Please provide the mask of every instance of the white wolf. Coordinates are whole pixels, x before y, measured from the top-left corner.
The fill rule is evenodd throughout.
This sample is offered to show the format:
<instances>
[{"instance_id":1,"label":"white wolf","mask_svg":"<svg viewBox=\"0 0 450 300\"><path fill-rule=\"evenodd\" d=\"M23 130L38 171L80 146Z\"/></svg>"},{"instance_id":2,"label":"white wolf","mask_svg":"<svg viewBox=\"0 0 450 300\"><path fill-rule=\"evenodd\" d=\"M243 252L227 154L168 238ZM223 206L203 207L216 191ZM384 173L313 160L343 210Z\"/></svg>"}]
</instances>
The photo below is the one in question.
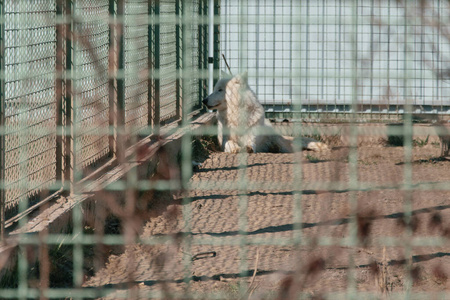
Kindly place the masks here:
<instances>
[{"instance_id":1,"label":"white wolf","mask_svg":"<svg viewBox=\"0 0 450 300\"><path fill-rule=\"evenodd\" d=\"M276 133L270 124L264 117L264 108L257 99L255 94L248 85L247 76L247 72L228 78L223 78L218 81L214 88L213 93L206 97L202 102L210 109L217 110L218 130L218 139L220 146L224 152L237 153L241 151L254 152L288 153L293 151L292 138L282 136ZM301 141L303 149L319 151L328 149L327 145L312 139L303 137Z\"/></svg>"}]
</instances>

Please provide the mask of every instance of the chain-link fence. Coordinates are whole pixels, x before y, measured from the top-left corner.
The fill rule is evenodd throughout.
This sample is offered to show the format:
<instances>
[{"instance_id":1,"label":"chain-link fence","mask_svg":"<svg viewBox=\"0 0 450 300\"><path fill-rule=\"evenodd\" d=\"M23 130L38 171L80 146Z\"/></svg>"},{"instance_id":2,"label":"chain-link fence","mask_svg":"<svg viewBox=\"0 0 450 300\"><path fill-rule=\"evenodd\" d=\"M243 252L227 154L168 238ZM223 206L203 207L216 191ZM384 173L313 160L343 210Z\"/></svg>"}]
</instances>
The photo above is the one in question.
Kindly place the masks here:
<instances>
[{"instance_id":1,"label":"chain-link fence","mask_svg":"<svg viewBox=\"0 0 450 300\"><path fill-rule=\"evenodd\" d=\"M2 40L3 44L2 65L3 76L2 85L2 101L1 106L3 131L2 140L2 161L1 166L2 178L8 178L8 189L3 190L2 204L7 210L17 206L19 202L25 198L33 196L40 190L49 188L56 180L56 169L57 160L55 155L56 141L56 113L57 101L55 95L55 80L56 32L51 20L56 19L56 4L39 2L31 3L27 1L9 1L3 4L3 13Z\"/></svg>"},{"instance_id":2,"label":"chain-link fence","mask_svg":"<svg viewBox=\"0 0 450 300\"><path fill-rule=\"evenodd\" d=\"M98 132L107 132L109 125L109 118L110 109L108 85L108 65L109 43L109 27L108 23L109 13L109 4L108 0L102 1L76 1L72 8L74 18L73 33L74 39L72 43L72 73L73 77L71 86L73 94L71 99L72 105L65 109L73 109L72 120L76 134L73 142L75 147L74 157L76 169L81 169L109 154L109 140L107 134L98 134Z\"/></svg>"},{"instance_id":3,"label":"chain-link fence","mask_svg":"<svg viewBox=\"0 0 450 300\"><path fill-rule=\"evenodd\" d=\"M127 1L125 7L125 25L124 42L125 48L124 52L125 68L125 105L126 109L125 116L125 123L127 127L130 127L129 132L133 133L147 127L149 123L149 98L148 81L149 59L149 39L148 26L149 8L148 1Z\"/></svg>"},{"instance_id":4,"label":"chain-link fence","mask_svg":"<svg viewBox=\"0 0 450 300\"><path fill-rule=\"evenodd\" d=\"M446 59L449 54L446 20L450 11L447 1L329 0L307 1L233 0L48 0L0 0L1 190L0 299L97 299L381 299L450 298L449 209L450 179L448 149L450 138ZM231 80L223 90L240 91L226 97L254 96L246 87L254 90L270 119L293 120L327 120L326 124L287 121L266 131L241 125L233 129L225 121L216 126L212 114L199 112L207 92L208 66L238 74L248 69L248 87L245 75ZM239 135L268 134L291 145L289 153L225 153L215 138L219 129L231 140ZM257 105L248 99L226 112L250 119ZM302 151L301 134L325 144L320 152ZM415 124L416 116L429 116L433 124ZM360 122L395 120L394 124Z\"/></svg>"},{"instance_id":5,"label":"chain-link fence","mask_svg":"<svg viewBox=\"0 0 450 300\"><path fill-rule=\"evenodd\" d=\"M97 169L115 162L119 152L148 136L161 124L180 120L182 104L189 108L188 113L200 108L204 90L201 70L207 67L207 57L205 52L198 49L205 49L207 25L200 19L207 6L205 1L194 2L190 11L181 11L182 1L55 1L2 1L1 48L1 93L2 143L0 164L2 183L1 202L2 214L1 219L2 233L6 222L13 219L51 197L73 192L76 184ZM189 83L196 86L189 95L182 95L182 76L183 68L190 72ZM179 34L182 18L190 20L189 32L192 36L188 44L185 37ZM194 49L187 67L180 64L187 47Z\"/></svg>"}]
</instances>

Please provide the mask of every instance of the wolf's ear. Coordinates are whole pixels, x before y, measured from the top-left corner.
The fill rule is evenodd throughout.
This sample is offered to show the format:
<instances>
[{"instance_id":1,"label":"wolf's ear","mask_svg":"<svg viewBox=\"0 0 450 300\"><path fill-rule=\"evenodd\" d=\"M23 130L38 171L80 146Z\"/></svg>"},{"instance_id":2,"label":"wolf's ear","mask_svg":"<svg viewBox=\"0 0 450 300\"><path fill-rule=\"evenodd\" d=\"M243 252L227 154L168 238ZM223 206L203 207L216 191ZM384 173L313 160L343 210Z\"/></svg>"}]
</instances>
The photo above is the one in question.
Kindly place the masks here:
<instances>
[{"instance_id":1,"label":"wolf's ear","mask_svg":"<svg viewBox=\"0 0 450 300\"><path fill-rule=\"evenodd\" d=\"M247 84L248 80L248 71L246 71L240 74L236 75L236 80L241 84Z\"/></svg>"}]
</instances>

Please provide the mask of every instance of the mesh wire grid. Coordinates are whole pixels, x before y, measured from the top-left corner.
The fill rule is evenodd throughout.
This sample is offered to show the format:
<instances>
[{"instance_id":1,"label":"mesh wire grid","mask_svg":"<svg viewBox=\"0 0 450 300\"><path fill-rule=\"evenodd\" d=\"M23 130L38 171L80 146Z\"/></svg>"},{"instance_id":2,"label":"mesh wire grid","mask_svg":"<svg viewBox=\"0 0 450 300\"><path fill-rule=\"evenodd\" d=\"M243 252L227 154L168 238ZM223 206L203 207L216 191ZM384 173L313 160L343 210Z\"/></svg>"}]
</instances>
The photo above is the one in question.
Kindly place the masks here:
<instances>
[{"instance_id":1,"label":"mesh wire grid","mask_svg":"<svg viewBox=\"0 0 450 300\"><path fill-rule=\"evenodd\" d=\"M200 73L202 63L205 57L201 55L200 49L203 44L200 36L201 32L200 28L199 19L202 7L202 1L193 1L188 6L180 0L180 11L188 16L186 19L190 22L184 25L189 27L185 32L191 36L185 39L189 41L187 47L191 48L189 54L184 51L183 55L190 55L186 59L190 59L189 64L189 68L182 68L188 75L184 77L191 79L183 83L189 85L190 95L184 94L183 98L186 98L184 102L187 106L185 111L189 111L196 107L198 108L200 104L199 99L200 93L203 88ZM185 11L188 9L193 11Z\"/></svg>"},{"instance_id":2,"label":"mesh wire grid","mask_svg":"<svg viewBox=\"0 0 450 300\"><path fill-rule=\"evenodd\" d=\"M308 246L340 246L349 250L348 274L336 293L332 283L322 286L333 289L324 297L331 299L357 298L361 296L378 297L377 293L356 292L356 269L368 269L366 264L357 265L353 260L357 251L356 204L360 195L368 191L380 198L386 188L373 184L393 185L391 197L405 199L397 208L409 219L412 215L411 195L413 191L411 165L382 166L380 173L373 172L372 166L358 165L358 151L356 147L356 132L352 131L350 153L336 162L319 160L304 165L300 156L279 155L269 156L216 154L191 181L191 131L183 139L182 153L183 175L182 187L191 188L185 196L182 218L175 210L149 220L137 245L124 234L110 235L91 234L81 216L89 213L78 205L73 211L74 228L72 234L28 235L19 235L21 251L27 245L39 245L44 253L46 245L70 246L69 255L73 261L63 259L62 270L70 269L70 288L46 288L44 279L38 282L28 271L26 251L20 253L18 288L0 290L1 297L10 298L64 297L83 298L107 297L112 298L164 298L183 283L188 287L200 283L196 290L176 290L178 298L211 298L226 299L248 296L247 287L226 282L237 277L250 278L251 262L255 262L253 274L260 276L285 259L290 248L306 245L303 252L314 252ZM98 75L99 70L106 70L107 54L108 3L104 1L77 1L75 8L75 27L74 90L77 149L90 148L93 156L81 152L78 168L89 164L106 154L109 149L103 130L108 126L107 78ZM182 109L188 111L201 91L196 78L189 78L204 61L196 56L207 48L201 43L196 47L201 35L196 18L198 1L184 7L192 8L186 18L177 17L176 9L180 2L160 1L160 19L150 20L152 27L160 20L161 40L151 40L160 34L150 35L151 52L161 58L161 65L154 65L154 74L162 86L151 86L151 97L160 97L161 120L171 119L180 109L177 102L177 79L187 78L183 85L188 103ZM125 115L130 131L145 127L145 105L144 100L146 77L141 75L147 63L145 49L144 16L136 16L148 9L148 1L125 1ZM252 23L252 10L277 11L273 17L295 15L296 2L239 1L237 10L222 9L222 17L231 19L244 9L245 14L232 22L239 25L239 38L237 42L238 61L231 61L232 68L248 63L253 57L251 50L255 43L246 37L246 27ZM268 51L277 62L281 56L289 62L281 69L270 67L263 74L270 77L272 84L286 88L297 80L311 80L301 85L318 98L321 83L315 82L315 72L321 72L320 65L307 76L295 69L290 50L278 56L268 45L260 46L258 56ZM387 236L388 224L375 241L375 246L399 246L412 261L421 259L420 255L411 256L413 246L448 246L446 239L422 236L413 239L406 233L406 239ZM153 196L163 198L161 191L170 190L173 183L165 177L157 182L136 181L136 177L128 176L108 187L113 190L146 192L149 186L158 190ZM95 255L84 247L94 245L100 254L105 246L127 246L126 255L111 255L107 263L96 257L101 265L93 276L85 281L87 272L84 264ZM348 5L352 10L343 21L353 24L347 33L354 37L345 52L358 52L358 1ZM341 94L349 99L347 104L355 108L359 98L366 95L354 81L361 68L355 63L347 75L354 80L348 83L353 89ZM192 46L183 58L177 55L177 21L186 21L182 36ZM262 21L273 29L272 38L284 38L287 31L293 40L300 32L276 26L278 21L270 19ZM404 161L411 161L411 119L407 114L405 127L401 133L406 133ZM439 185L417 183L419 188L428 193L449 191L445 175ZM405 284L405 291L391 294L392 298L419 298L430 295L425 292L411 295L411 276L407 275L409 283ZM324 18L312 8L306 15L308 25L334 20L329 14ZM318 228L338 227L347 224L344 229L327 232L317 240L302 239ZM275 88L265 87L264 76L250 76L251 86L275 95ZM291 104L298 105L302 94L280 91L281 96L293 98ZM315 190L338 191L331 199L313 194ZM94 196L96 200L107 200L113 196L106 191ZM215 292L216 283L228 287L232 293ZM335 212L343 202L348 207L343 218ZM333 176L337 165L343 165L343 178ZM175 161L174 156L162 151L158 154L170 162ZM433 174L433 169L426 169L419 179L424 180ZM320 218L309 219L311 211L325 216L325 222ZM347 264L326 271L347 272ZM303 28L304 24L295 24L296 20L287 18L283 22ZM288 269L294 273L298 261L292 260ZM320 64L319 59L311 58L301 63ZM275 81L277 72L286 73L282 81ZM424 255L424 259L448 256L439 252L434 256ZM181 68L188 74L177 71L178 60L182 60ZM208 260L216 252L222 251L216 260ZM174 257L173 264L165 264L166 257ZM382 218L390 219L396 216L387 212ZM323 31L308 31L317 37ZM222 35L222 45L230 42ZM304 297L315 297L312 293L305 292ZM258 266L258 253L264 253ZM338 180L349 180L349 186ZM150 290L157 285L161 291ZM197 252L209 257L195 256ZM427 213L420 208L416 213ZM302 167L307 175L303 179ZM132 194L125 202L131 202ZM248 66L251 73L256 69ZM133 222L140 218L133 216ZM183 119L184 126L189 120Z\"/></svg>"},{"instance_id":3,"label":"mesh wire grid","mask_svg":"<svg viewBox=\"0 0 450 300\"><path fill-rule=\"evenodd\" d=\"M21 200L34 195L38 192L49 187L56 179L56 125L55 74L56 37L55 28L56 7L53 1L21 1L4 1L4 72L5 76L3 108L5 130L4 161L2 165L7 187L4 194L7 209L13 207Z\"/></svg>"},{"instance_id":4,"label":"mesh wire grid","mask_svg":"<svg viewBox=\"0 0 450 300\"><path fill-rule=\"evenodd\" d=\"M50 187L61 175L63 164L70 168L72 161L59 157L56 138L57 124L57 115L61 114L62 124L67 124L66 133L75 137L75 169L81 170L109 154L109 131L110 113L107 75L109 49L109 12L111 1L76 1L72 3L73 20L72 47L67 53L61 49L63 62L72 59L66 71L67 79L72 79L72 102L68 104L61 99L63 112L57 111L56 86L56 22L64 22L64 15L57 19L57 1L42 3L38 1L4 1L4 69L5 73L3 110L5 128L4 143L4 177L7 184L4 195L5 207L9 209L17 206L18 202ZM155 42L148 43L148 1L127 1L125 5L125 79L126 125L132 133L148 126L148 45L155 47ZM175 115L178 93L174 78L177 53L174 44L166 43L160 47L158 34L157 54L162 53L162 89L150 91L151 96L161 95L162 105L157 104L157 110L167 111L169 105L171 111L160 119L166 120ZM170 22L163 31L162 40L169 39L173 42L175 35L175 1L162 2L163 19ZM186 108L199 103L198 82L190 77L195 83L194 92L186 97ZM198 49L198 23L189 22L194 47ZM201 62L205 68L205 56L191 58L195 66L188 71L194 73ZM199 13L199 2L193 6L192 15ZM63 77L62 94L66 96L67 86ZM159 72L159 65L150 67ZM163 75L168 69L170 77ZM67 44L63 41L63 50ZM195 56L200 54L195 50Z\"/></svg>"},{"instance_id":5,"label":"mesh wire grid","mask_svg":"<svg viewBox=\"0 0 450 300\"><path fill-rule=\"evenodd\" d=\"M137 131L147 128L148 122L148 52L148 9L148 1L125 1L125 37L124 35L125 54L125 122L128 132L133 135Z\"/></svg>"},{"instance_id":6,"label":"mesh wire grid","mask_svg":"<svg viewBox=\"0 0 450 300\"><path fill-rule=\"evenodd\" d=\"M109 0L98 1L82 0L74 2L74 15L75 19L73 61L73 98L75 141L76 167L80 170L107 155L110 151L108 135L109 121L108 59L109 49L109 28L108 24L109 12Z\"/></svg>"},{"instance_id":7,"label":"mesh wire grid","mask_svg":"<svg viewBox=\"0 0 450 300\"><path fill-rule=\"evenodd\" d=\"M160 47L159 52L159 79L160 83L159 98L160 122L168 120L177 115L178 109L176 106L177 102L176 82L177 80L177 66L176 17L176 0L171 1L160 1L159 14L160 21L159 44Z\"/></svg>"},{"instance_id":8,"label":"mesh wire grid","mask_svg":"<svg viewBox=\"0 0 450 300\"><path fill-rule=\"evenodd\" d=\"M108 66L108 56L113 51L109 47L109 26L110 10L117 10L117 3L113 1L79 1L70 2L58 1L41 2L37 1L2 1L4 19L3 27L4 55L2 62L4 73L3 105L2 112L5 125L3 163L3 176L6 186L3 198L6 209L17 207L18 202L49 188L58 189L54 182L67 175L66 180L70 180L70 172L63 175L67 168L80 171L108 154L111 141L109 123L111 121L108 84L108 70L116 66ZM149 25L153 24L149 12L149 1L125 1L125 36L124 40L126 125L132 133L147 126L150 102L153 110L166 111L170 105L171 112L162 115L161 120L167 120L175 115L180 106L176 82L176 62L182 60L181 51L177 52L174 41L175 33L176 1L159 2L163 15L162 46L159 34L149 44L148 35ZM154 53L162 54L162 88L156 90L152 85L151 96L161 95L161 106L154 101L148 102L148 45L152 45ZM61 86L63 97L70 93L71 102L56 98L55 74L57 57L56 48L56 26L63 23L62 34L68 27L73 29L62 43L61 55L65 68ZM57 122L67 125L63 135L74 137L75 154L63 145L58 149ZM199 102L198 81L189 76L195 83L194 92L186 97L186 111ZM198 22L189 21L189 34L193 34L189 44L199 49ZM188 67L191 74L201 64L205 67L207 62L204 56L191 58L190 62L196 65ZM201 4L197 1L190 12L189 20L194 20ZM160 78L159 64L150 66ZM67 8L72 10L72 16L64 15ZM61 7L61 15L57 16L57 2ZM58 101L62 102L62 111L58 111ZM66 49L67 41L71 41L71 49ZM70 91L66 79L72 82ZM57 151L69 151L65 158L63 153ZM196 49L193 54L199 55ZM153 8L157 5L152 1ZM201 48L207 49L202 43ZM72 23L67 23L68 17Z\"/></svg>"},{"instance_id":9,"label":"mesh wire grid","mask_svg":"<svg viewBox=\"0 0 450 300\"><path fill-rule=\"evenodd\" d=\"M446 1L426 1L426 3L410 1L357 1L355 7L351 1L284 1L256 0L245 3L246 11L242 16L241 1L233 0L223 0L222 5L222 51L228 60L234 74L246 67L252 75L250 83L267 109L282 111L297 105L301 111L348 112L351 108L353 90L352 73L356 67L357 75L357 95L358 111L370 113L398 114L404 112L404 104L412 104L417 112L449 113L448 95L450 86L447 77L450 46L446 29L450 6ZM241 33L248 39L248 46L245 50L239 49ZM353 66L352 42L357 44L357 61ZM225 62L221 60L221 69L226 70ZM356 25L356 36L352 31Z\"/></svg>"},{"instance_id":10,"label":"mesh wire grid","mask_svg":"<svg viewBox=\"0 0 450 300\"><path fill-rule=\"evenodd\" d=\"M209 30L207 22L202 22L199 26L198 30L199 40L198 56L199 64L199 69L203 71L208 70L208 52L209 42L208 38ZM208 90L205 88L208 83L208 79L204 76L198 76L204 80L200 80L199 85L199 101L203 100L208 94ZM208 17L208 3L205 0L201 1L200 0L199 17L205 18ZM218 51L215 52L218 53Z\"/></svg>"}]
</instances>

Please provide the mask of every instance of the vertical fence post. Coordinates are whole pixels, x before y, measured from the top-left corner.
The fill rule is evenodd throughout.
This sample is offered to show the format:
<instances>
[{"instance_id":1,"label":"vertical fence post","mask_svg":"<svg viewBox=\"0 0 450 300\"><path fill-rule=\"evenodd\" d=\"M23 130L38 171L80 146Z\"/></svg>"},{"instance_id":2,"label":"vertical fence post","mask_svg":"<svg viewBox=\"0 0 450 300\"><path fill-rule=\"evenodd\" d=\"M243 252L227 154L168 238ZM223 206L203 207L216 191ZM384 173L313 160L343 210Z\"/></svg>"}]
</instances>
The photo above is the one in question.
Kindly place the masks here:
<instances>
[{"instance_id":1,"label":"vertical fence post","mask_svg":"<svg viewBox=\"0 0 450 300\"><path fill-rule=\"evenodd\" d=\"M183 91L182 70L183 66L184 46L183 42L185 38L183 35L183 28L185 25L181 22L184 11L183 1L179 0L176 0L175 5L175 14L177 19L176 28L175 33L176 31L176 93L176 119L183 121L184 116L182 112L183 110L182 106L184 105L182 99L186 99L183 96Z\"/></svg>"},{"instance_id":2,"label":"vertical fence post","mask_svg":"<svg viewBox=\"0 0 450 300\"><path fill-rule=\"evenodd\" d=\"M215 24L214 26L215 18L215 6L216 0L209 0L208 7L209 26L208 27L208 43L209 47L208 52L208 68L209 72L208 90L208 94L211 94L213 92L214 78L214 68L215 44Z\"/></svg>"},{"instance_id":3,"label":"vertical fence post","mask_svg":"<svg viewBox=\"0 0 450 300\"><path fill-rule=\"evenodd\" d=\"M213 28L214 32L213 37L213 44L214 42L213 51L213 58L214 64L213 62L214 76L214 83L217 81L220 76L220 71L219 73L220 65L220 26L219 24L215 24ZM220 12L220 0L214 0L214 24L216 19L218 19Z\"/></svg>"},{"instance_id":4,"label":"vertical fence post","mask_svg":"<svg viewBox=\"0 0 450 300\"><path fill-rule=\"evenodd\" d=\"M148 40L149 58L148 62L149 66L149 88L153 93L148 92L149 102L148 123L153 127L153 131L159 132L160 116L160 76L159 72L160 66L160 58L159 54L160 48L160 21L159 17L160 13L160 0L149 0L149 15L152 15L152 20L151 25L149 22L148 31L149 38ZM154 71L158 71L157 75Z\"/></svg>"},{"instance_id":5,"label":"vertical fence post","mask_svg":"<svg viewBox=\"0 0 450 300\"><path fill-rule=\"evenodd\" d=\"M110 19L109 28L109 44L108 67L109 77L108 81L109 105L109 127L108 131L109 141L109 150L113 157L115 157L117 152L116 142L117 138L117 134L116 127L117 129L116 114L117 114L116 107L117 94L116 93L116 84L114 74L117 74L116 70L117 64L116 53L117 51L115 42L117 38L115 23L111 23L116 13L115 0L109 0L109 21Z\"/></svg>"},{"instance_id":6,"label":"vertical fence post","mask_svg":"<svg viewBox=\"0 0 450 300\"><path fill-rule=\"evenodd\" d=\"M116 14L118 22L116 26L117 51L118 59L118 69L116 81L117 83L117 120L116 118L117 126L117 144L116 146L117 154L119 157L119 161L123 161L124 157L123 158L125 148L123 143L125 142L125 79L124 68L125 70L124 59L125 59L124 54L125 50L124 45L124 28L125 30L124 24L125 0L117 0L117 9Z\"/></svg>"},{"instance_id":7,"label":"vertical fence post","mask_svg":"<svg viewBox=\"0 0 450 300\"><path fill-rule=\"evenodd\" d=\"M160 0L155 0L154 3L155 7L154 8L154 14L156 21L154 25L154 34L153 38L154 46L154 68L157 72L154 80L155 88L154 93L155 91L154 99L155 103L154 104L154 125L159 133L159 128L161 120L160 119L161 108L160 103L160 75L161 77L160 70L160 25L161 21L160 16Z\"/></svg>"},{"instance_id":8,"label":"vertical fence post","mask_svg":"<svg viewBox=\"0 0 450 300\"><path fill-rule=\"evenodd\" d=\"M62 22L64 15L64 0L57 0L56 5L56 15L58 21L56 25L56 68L55 93L57 109L56 110L56 125L57 129L56 142L56 180L63 184L64 175L63 174L64 153L63 151L64 127L62 114L64 113L63 101L64 101L63 89L64 55L64 40L66 36L64 30L66 25Z\"/></svg>"},{"instance_id":9,"label":"vertical fence post","mask_svg":"<svg viewBox=\"0 0 450 300\"><path fill-rule=\"evenodd\" d=\"M147 29L148 41L148 49L147 80L147 89L148 87L147 100L148 105L147 108L147 128L150 133L153 123L153 103L152 99L154 91L153 90L153 79L152 73L154 61L153 54L152 46L152 42L153 34L152 35L153 25L152 27L153 19L152 12L153 0L148 0L147 17L148 25Z\"/></svg>"},{"instance_id":10,"label":"vertical fence post","mask_svg":"<svg viewBox=\"0 0 450 300\"><path fill-rule=\"evenodd\" d=\"M219 38L220 28L219 24L215 24L215 21L219 15L220 11L220 0L209 0L208 7L209 21L208 32L209 36L208 39L209 48L208 53L209 77L209 81L208 94L212 93L214 84L218 79L220 74L219 70L220 66L219 49Z\"/></svg>"},{"instance_id":11,"label":"vertical fence post","mask_svg":"<svg viewBox=\"0 0 450 300\"><path fill-rule=\"evenodd\" d=\"M203 73L204 49L204 41L203 37L204 31L203 32L204 27L202 22L203 22L203 18L204 14L203 15L204 1L200 0L198 6L198 14L202 21L201 22L199 22L197 30L198 30L198 69L200 76L199 80L198 81L198 88L199 92L198 99L199 103L198 104L201 108L201 102L204 97L204 93L203 84L204 82L203 77Z\"/></svg>"},{"instance_id":12,"label":"vertical fence post","mask_svg":"<svg viewBox=\"0 0 450 300\"><path fill-rule=\"evenodd\" d=\"M4 1L0 0L0 68L0 126L1 130L0 135L0 199L0 241L5 239L5 212L6 208L5 189L5 131L5 63L5 58L4 54L5 50L5 24Z\"/></svg>"},{"instance_id":13,"label":"vertical fence post","mask_svg":"<svg viewBox=\"0 0 450 300\"><path fill-rule=\"evenodd\" d=\"M69 190L71 194L73 191L74 169L75 165L74 156L75 156L73 128L74 124L72 101L73 92L72 94L73 78L72 68L73 52L73 41L72 36L74 28L72 14L72 0L65 0L65 16L69 19L65 26L66 59L65 64L65 74L70 76L65 76L65 88L63 108L64 112L63 131L63 136L62 140L64 145L64 159L63 174L64 190L68 181L70 184Z\"/></svg>"},{"instance_id":14,"label":"vertical fence post","mask_svg":"<svg viewBox=\"0 0 450 300\"><path fill-rule=\"evenodd\" d=\"M202 59L202 70L207 71L208 69L208 46L209 48L208 41L208 29L209 25L207 23L203 23L202 26L203 30L201 44L202 42L203 50L203 54L201 58L199 59ZM208 82L208 78L204 78L202 81L201 85L201 89L203 92L203 94L200 100L200 101L204 98L209 94L209 90L206 87ZM210 0L201 0L202 5L202 17L207 17L208 15L208 1ZM204 20L204 18L201 19Z\"/></svg>"}]
</instances>

